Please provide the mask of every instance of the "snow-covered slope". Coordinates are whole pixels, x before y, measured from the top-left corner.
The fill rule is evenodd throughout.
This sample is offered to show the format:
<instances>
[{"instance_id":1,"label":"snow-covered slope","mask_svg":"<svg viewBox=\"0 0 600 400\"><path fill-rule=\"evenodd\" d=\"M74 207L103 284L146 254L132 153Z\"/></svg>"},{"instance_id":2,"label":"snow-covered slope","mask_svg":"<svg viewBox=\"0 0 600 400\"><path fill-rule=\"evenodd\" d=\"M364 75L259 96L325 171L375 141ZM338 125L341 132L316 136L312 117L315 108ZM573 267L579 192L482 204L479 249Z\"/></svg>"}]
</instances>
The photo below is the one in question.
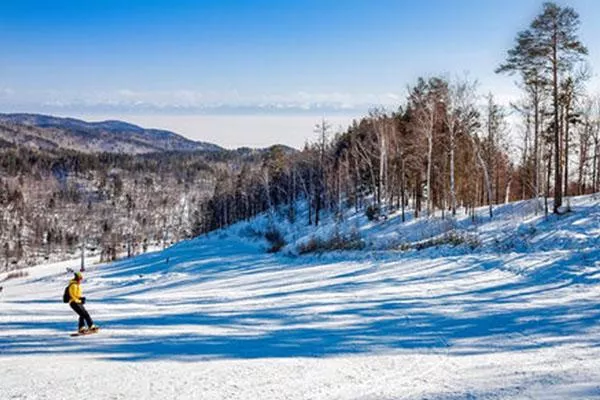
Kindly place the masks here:
<instances>
[{"instance_id":1,"label":"snow-covered slope","mask_svg":"<svg viewBox=\"0 0 600 400\"><path fill-rule=\"evenodd\" d=\"M402 225L396 215L382 223L368 223L359 215L343 226L324 226L317 234L300 228L301 224L277 225L291 242L280 254L265 254L263 243L249 238L267 223L261 219L174 246L170 249L107 265L91 266L83 283L90 313L103 328L99 335L76 338L67 336L75 327L74 313L59 301L68 278L64 265L33 268L27 278L6 281L0 297L0 399L77 399L90 395L98 399L497 399L509 398L534 399L600 398L600 199L589 196L571 200L573 212L559 217L535 216L531 201L499 207L492 222L481 214L474 225L467 216L451 222L414 220ZM294 245L336 229L359 230L367 250L295 257ZM470 235L476 245L416 246L451 231Z\"/></svg>"}]
</instances>

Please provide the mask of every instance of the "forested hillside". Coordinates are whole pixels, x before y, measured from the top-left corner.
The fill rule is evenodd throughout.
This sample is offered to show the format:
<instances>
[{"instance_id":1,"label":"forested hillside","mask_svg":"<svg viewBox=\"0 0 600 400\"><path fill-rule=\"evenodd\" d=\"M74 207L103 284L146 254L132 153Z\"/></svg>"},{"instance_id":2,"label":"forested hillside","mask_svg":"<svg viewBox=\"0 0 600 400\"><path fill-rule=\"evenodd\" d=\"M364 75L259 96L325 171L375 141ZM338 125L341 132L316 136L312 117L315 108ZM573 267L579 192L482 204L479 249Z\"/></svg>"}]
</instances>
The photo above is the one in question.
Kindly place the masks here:
<instances>
[{"instance_id":1,"label":"forested hillside","mask_svg":"<svg viewBox=\"0 0 600 400\"><path fill-rule=\"evenodd\" d=\"M1 268L8 270L24 267L49 259L62 259L79 255L83 245L89 255L98 254L103 261L145 252L149 247L164 247L185 238L189 238L211 229L210 220L203 216L210 206L216 180L225 171L239 169L241 164L258 166L268 150L165 152L139 155L100 153L85 153L62 149L34 149L6 143L0 148L0 214Z\"/></svg>"},{"instance_id":2,"label":"forested hillside","mask_svg":"<svg viewBox=\"0 0 600 400\"><path fill-rule=\"evenodd\" d=\"M169 151L219 151L224 149L216 145L209 143L193 141L170 131L143 128L135 125L119 121L88 122L71 118L64 118L35 114L0 114L0 140L20 146L25 147L44 150L51 149L66 149L88 153L94 153L103 152L121 154L139 154Z\"/></svg>"},{"instance_id":3,"label":"forested hillside","mask_svg":"<svg viewBox=\"0 0 600 400\"><path fill-rule=\"evenodd\" d=\"M600 182L600 103L598 95L587 90L591 72L586 62L587 48L579 39L579 16L573 8L545 2L541 12L527 28L517 34L514 47L508 50L505 60L495 72L512 76L522 90L522 98L507 105L501 105L492 93L481 93L476 81L467 77L450 78L443 76L422 78L411 84L406 98L394 109L375 109L342 132L333 132L325 119L317 126L318 140L307 145L304 151L291 157L275 153L259 172L244 170L219 177L213 202L214 220L217 226L224 226L255 213L255 203L266 202L272 209L283 205L291 220L295 217L294 205L297 198L304 198L308 204L307 224L319 225L322 211L332 212L342 217L344 208L351 207L365 211L371 219L385 218L390 211L412 209L415 216L428 217L434 215L453 217L458 212L472 212L475 207L487 205L492 216L493 205L521 199L540 198L538 213L561 213L570 207L565 197L599 191ZM553 198L551 211L547 199Z\"/></svg>"}]
</instances>

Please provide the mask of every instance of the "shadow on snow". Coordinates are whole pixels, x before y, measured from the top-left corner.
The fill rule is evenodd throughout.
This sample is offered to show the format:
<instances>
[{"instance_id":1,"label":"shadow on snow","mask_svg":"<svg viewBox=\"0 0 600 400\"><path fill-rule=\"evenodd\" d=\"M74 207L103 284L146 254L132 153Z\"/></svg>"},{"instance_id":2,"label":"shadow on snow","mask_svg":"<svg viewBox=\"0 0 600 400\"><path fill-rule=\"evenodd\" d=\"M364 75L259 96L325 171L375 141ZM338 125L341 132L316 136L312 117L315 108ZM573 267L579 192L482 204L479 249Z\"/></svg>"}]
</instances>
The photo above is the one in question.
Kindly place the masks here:
<instances>
[{"instance_id":1,"label":"shadow on snow","mask_svg":"<svg viewBox=\"0 0 600 400\"><path fill-rule=\"evenodd\" d=\"M101 297L105 288L101 286L93 293L99 304L137 305L145 302L134 297L144 294L151 306L185 306L222 303L221 311L179 311L159 315L111 316L98 321L104 328L100 335L74 339L68 339L65 322L0 322L0 331L27 330L40 333L22 333L0 336L0 355L86 353L99 354L111 359L128 360L296 357L321 357L395 350L416 350L437 353L474 354L498 351L519 351L566 344L600 346L600 336L588 333L600 323L600 309L597 299L589 297L566 301L562 304L537 302L528 307L520 307L536 297L555 298L568 290L600 284L600 272L596 266L600 250L591 248L549 261L543 267L517 271L512 280L490 280L484 287L469 288L464 285L440 294L421 293L417 296L361 296L354 299L334 300L335 295L365 291L382 286L397 287L448 281L491 271L515 272L492 256L431 260L395 276L375 274L392 258L373 262L337 273L333 269L320 285L302 288L288 288L287 280L270 280L276 274L306 273L329 262L325 259L290 259L279 256L261 254L253 247L226 240L216 242L195 240L194 252L184 245L106 266L99 270L99 279L112 282L109 290L121 289L118 295ZM235 299L266 305L249 309L233 309L227 306L227 299L202 298L202 293L191 299L183 298L161 302L159 294L167 290L182 290L185 285L209 284L241 291L257 285L268 292ZM177 279L144 283L148 275L180 274ZM438 268L449 262L451 266L433 274L413 274L418 269ZM423 261L424 256L417 253L402 256L402 260ZM37 305L48 301L40 299L13 303ZM285 305L290 296L299 296L303 300ZM190 333L183 327L207 327ZM169 335L160 331L171 328L176 333ZM515 253L514 262L527 255ZM153 293L158 299L152 305ZM214 333L215 329L230 333Z\"/></svg>"}]
</instances>

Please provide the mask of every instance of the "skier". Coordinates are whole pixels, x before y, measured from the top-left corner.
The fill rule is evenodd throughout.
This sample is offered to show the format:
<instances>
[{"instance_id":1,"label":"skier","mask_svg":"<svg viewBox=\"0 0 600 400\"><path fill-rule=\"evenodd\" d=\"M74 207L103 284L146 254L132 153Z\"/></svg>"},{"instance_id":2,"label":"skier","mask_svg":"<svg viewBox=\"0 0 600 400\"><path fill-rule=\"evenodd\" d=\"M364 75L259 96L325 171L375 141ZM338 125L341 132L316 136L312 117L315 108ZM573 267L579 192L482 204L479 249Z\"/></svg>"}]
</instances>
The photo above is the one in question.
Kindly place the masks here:
<instances>
[{"instance_id":1,"label":"skier","mask_svg":"<svg viewBox=\"0 0 600 400\"><path fill-rule=\"evenodd\" d=\"M98 330L98 328L93 322L90 316L84 306L86 298L82 296L81 282L83 278L81 272L75 272L74 277L69 283L68 290L70 307L79 315L78 333L83 334L90 332L94 332ZM87 322L88 329L84 328Z\"/></svg>"}]
</instances>

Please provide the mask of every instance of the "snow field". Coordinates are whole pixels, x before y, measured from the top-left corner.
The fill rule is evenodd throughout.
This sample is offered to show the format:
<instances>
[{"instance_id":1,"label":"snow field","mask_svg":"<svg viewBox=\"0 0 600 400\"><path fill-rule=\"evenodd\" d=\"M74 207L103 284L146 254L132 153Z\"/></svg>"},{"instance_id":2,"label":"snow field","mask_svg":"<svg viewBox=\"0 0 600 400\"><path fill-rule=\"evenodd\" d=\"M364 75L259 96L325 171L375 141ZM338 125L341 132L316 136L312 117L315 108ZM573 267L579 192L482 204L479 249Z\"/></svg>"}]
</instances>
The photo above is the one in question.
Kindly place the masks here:
<instances>
[{"instance_id":1,"label":"snow field","mask_svg":"<svg viewBox=\"0 0 600 400\"><path fill-rule=\"evenodd\" d=\"M100 334L81 338L67 336L76 326L75 314L59 299L69 278L65 263L31 269L29 278L7 281L0 297L0 399L79 399L86 391L101 399L532 399L600 398L600 204L592 195L572 200L573 213L546 219L535 215L529 202L499 207L495 218L472 225L467 217L450 222L453 227L477 235L482 247L472 250L445 247L414 251L375 251L392 243L421 240L443 233L447 222L415 220L400 225L397 214L381 224L369 223L357 215L352 222L373 245L368 251L296 257L263 253L260 244L239 236L241 224L223 232L179 244L167 250L111 264L90 267L83 281L88 310L103 330ZM282 227L301 239L311 232ZM255 220L256 228L265 221Z\"/></svg>"}]
</instances>

